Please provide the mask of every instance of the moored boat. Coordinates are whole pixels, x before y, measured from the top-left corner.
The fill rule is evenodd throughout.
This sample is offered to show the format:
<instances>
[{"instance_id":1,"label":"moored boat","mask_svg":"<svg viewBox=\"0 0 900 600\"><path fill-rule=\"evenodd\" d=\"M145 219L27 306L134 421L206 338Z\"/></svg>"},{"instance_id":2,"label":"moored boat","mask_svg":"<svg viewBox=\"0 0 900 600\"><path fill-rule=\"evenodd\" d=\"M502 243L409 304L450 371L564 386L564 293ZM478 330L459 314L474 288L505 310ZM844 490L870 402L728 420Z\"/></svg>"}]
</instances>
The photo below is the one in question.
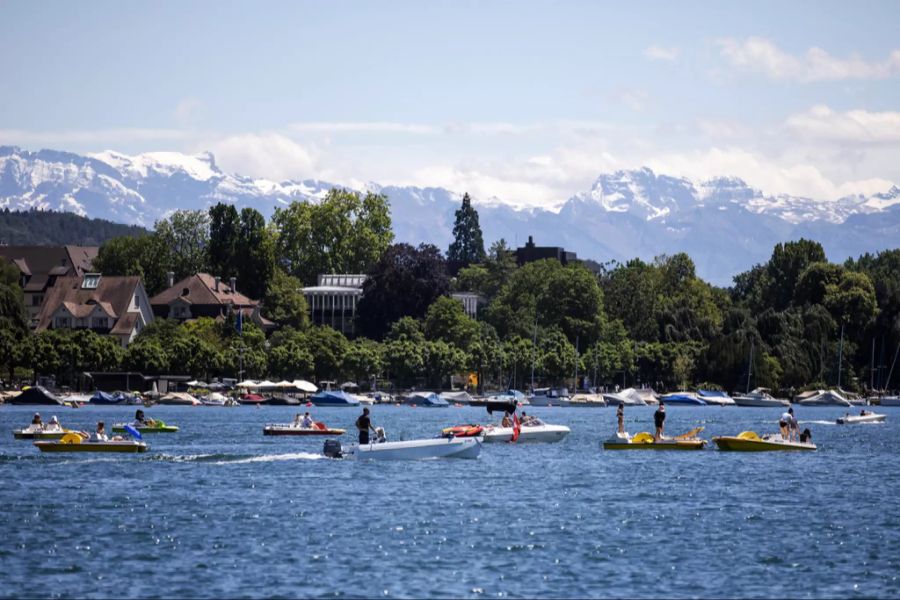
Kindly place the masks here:
<instances>
[{"instance_id":1,"label":"moored boat","mask_svg":"<svg viewBox=\"0 0 900 600\"><path fill-rule=\"evenodd\" d=\"M620 405L627 406L641 406L649 404L639 391L633 388L627 388L618 392L612 392L601 394L608 406L616 406Z\"/></svg>"},{"instance_id":2,"label":"moored boat","mask_svg":"<svg viewBox=\"0 0 900 600\"><path fill-rule=\"evenodd\" d=\"M435 438L393 442L375 442L368 444L350 444L346 446L341 445L337 440L326 440L323 453L330 458L340 458L386 460L419 460L445 458L462 458L473 459L479 456L481 449L482 441L480 437L439 437Z\"/></svg>"},{"instance_id":3,"label":"moored boat","mask_svg":"<svg viewBox=\"0 0 900 600\"><path fill-rule=\"evenodd\" d=\"M848 414L835 420L837 424L851 424L874 423L882 423L887 419L885 414L874 413L869 411L861 411L861 414L857 415L852 415Z\"/></svg>"},{"instance_id":4,"label":"moored boat","mask_svg":"<svg viewBox=\"0 0 900 600\"><path fill-rule=\"evenodd\" d=\"M532 394L527 397L529 404L533 406L570 406L570 398L567 388L561 388L557 389L549 388L539 388L534 390Z\"/></svg>"},{"instance_id":5,"label":"moored boat","mask_svg":"<svg viewBox=\"0 0 900 600\"><path fill-rule=\"evenodd\" d=\"M786 399L773 397L767 388L757 388L752 391L742 395L736 395L732 397L737 406L746 407L786 407L790 405L790 401Z\"/></svg>"},{"instance_id":6,"label":"moored boat","mask_svg":"<svg viewBox=\"0 0 900 600\"><path fill-rule=\"evenodd\" d=\"M745 431L736 436L721 436L713 438L713 442L723 451L741 451L748 452L771 451L811 451L817 449L816 444L809 442L794 442L786 440L779 434L771 434L761 437L753 431Z\"/></svg>"},{"instance_id":7,"label":"moored boat","mask_svg":"<svg viewBox=\"0 0 900 600\"><path fill-rule=\"evenodd\" d=\"M734 406L737 404L732 397L727 394L727 392L715 390L697 390L697 396L709 405Z\"/></svg>"},{"instance_id":8,"label":"moored boat","mask_svg":"<svg viewBox=\"0 0 900 600\"><path fill-rule=\"evenodd\" d=\"M345 392L337 390L322 390L309 398L310 402L318 407L342 407L359 406L359 400Z\"/></svg>"},{"instance_id":9,"label":"moored boat","mask_svg":"<svg viewBox=\"0 0 900 600\"><path fill-rule=\"evenodd\" d=\"M310 436L333 435L341 435L345 433L346 429L330 428L320 422L314 422L314 427L303 427L292 423L282 424L268 424L264 426L263 434L269 436Z\"/></svg>"},{"instance_id":10,"label":"moored boat","mask_svg":"<svg viewBox=\"0 0 900 600\"><path fill-rule=\"evenodd\" d=\"M833 390L816 390L799 394L794 398L794 402L800 405L807 406L852 406L852 404L838 392Z\"/></svg>"},{"instance_id":11,"label":"moored boat","mask_svg":"<svg viewBox=\"0 0 900 600\"><path fill-rule=\"evenodd\" d=\"M900 396L882 396L879 403L882 406L900 406Z\"/></svg>"},{"instance_id":12,"label":"moored boat","mask_svg":"<svg viewBox=\"0 0 900 600\"><path fill-rule=\"evenodd\" d=\"M660 403L668 405L705 405L708 403L696 394L691 392L677 392L660 396Z\"/></svg>"},{"instance_id":13,"label":"moored boat","mask_svg":"<svg viewBox=\"0 0 900 600\"><path fill-rule=\"evenodd\" d=\"M617 433L602 443L604 450L702 450L708 442L695 436L704 428L700 427L680 436L655 440L653 435L647 432L641 432L633 436L626 433Z\"/></svg>"},{"instance_id":14,"label":"moored boat","mask_svg":"<svg viewBox=\"0 0 900 600\"><path fill-rule=\"evenodd\" d=\"M451 404L433 392L418 392L409 395L403 400L402 404L408 406L413 406L433 408L445 408L450 406Z\"/></svg>"}]
</instances>

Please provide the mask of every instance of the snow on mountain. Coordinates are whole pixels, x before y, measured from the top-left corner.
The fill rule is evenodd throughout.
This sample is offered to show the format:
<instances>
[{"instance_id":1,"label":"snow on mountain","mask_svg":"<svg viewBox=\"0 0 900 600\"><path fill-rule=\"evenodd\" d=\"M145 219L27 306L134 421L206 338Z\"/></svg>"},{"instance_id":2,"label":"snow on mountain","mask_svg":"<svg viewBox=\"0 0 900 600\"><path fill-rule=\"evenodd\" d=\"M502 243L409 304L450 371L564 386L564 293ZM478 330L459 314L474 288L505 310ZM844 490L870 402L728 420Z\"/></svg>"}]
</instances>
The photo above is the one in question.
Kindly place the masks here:
<instances>
[{"instance_id":1,"label":"snow on mountain","mask_svg":"<svg viewBox=\"0 0 900 600\"><path fill-rule=\"evenodd\" d=\"M514 208L495 199L474 198L487 244L502 237L512 246L523 243L532 234L538 245L560 246L597 261L643 259L684 251L693 257L700 275L716 284L728 285L732 276L768 259L774 244L804 236L821 241L831 261L896 246L900 227L900 187L867 197L853 196L831 201L761 193L736 177L720 177L698 182L657 173L645 168L599 175L591 189L574 195L557 211ZM154 152L132 156L110 151L85 156L52 150L33 152L13 147L0 147L0 206L15 209L53 209L147 226L179 208L204 209L220 201L255 208L270 218L276 208L298 201L319 201L335 184L312 179L280 182L222 172L211 153L189 155L173 152ZM390 201L396 240L416 244L427 241L445 249L451 241L454 216L463 194L445 189L379 185L373 182L359 187L364 191L384 192Z\"/></svg>"}]
</instances>

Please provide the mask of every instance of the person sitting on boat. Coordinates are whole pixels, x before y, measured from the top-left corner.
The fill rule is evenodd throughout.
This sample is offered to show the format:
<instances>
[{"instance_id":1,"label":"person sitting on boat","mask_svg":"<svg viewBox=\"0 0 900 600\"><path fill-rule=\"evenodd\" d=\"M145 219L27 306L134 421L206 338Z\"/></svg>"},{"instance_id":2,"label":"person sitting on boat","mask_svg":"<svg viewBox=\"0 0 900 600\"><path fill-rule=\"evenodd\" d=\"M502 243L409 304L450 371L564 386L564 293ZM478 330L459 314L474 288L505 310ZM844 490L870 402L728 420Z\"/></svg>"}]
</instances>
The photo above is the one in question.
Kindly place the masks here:
<instances>
[{"instance_id":1,"label":"person sitting on boat","mask_svg":"<svg viewBox=\"0 0 900 600\"><path fill-rule=\"evenodd\" d=\"M654 440L658 441L662 440L664 432L664 424L666 417L665 406L661 401L658 408L654 414L654 419L655 429Z\"/></svg>"},{"instance_id":2,"label":"person sitting on boat","mask_svg":"<svg viewBox=\"0 0 900 600\"><path fill-rule=\"evenodd\" d=\"M508 428L513 427L513 421L509 412L506 412L501 422L501 427Z\"/></svg>"},{"instance_id":3,"label":"person sitting on boat","mask_svg":"<svg viewBox=\"0 0 900 600\"><path fill-rule=\"evenodd\" d=\"M860 416L866 416L873 413L870 412L865 410L866 409L861 409L860 414ZM849 417L849 412L848 415Z\"/></svg>"},{"instance_id":4,"label":"person sitting on boat","mask_svg":"<svg viewBox=\"0 0 900 600\"><path fill-rule=\"evenodd\" d=\"M97 428L95 432L91 434L90 439L91 442L104 442L109 441L108 436L105 431L105 425L103 421L97 422Z\"/></svg>"},{"instance_id":5,"label":"person sitting on boat","mask_svg":"<svg viewBox=\"0 0 900 600\"><path fill-rule=\"evenodd\" d=\"M300 413L297 413L294 418L293 423L292 422L293 427L301 427L302 422L302 418Z\"/></svg>"},{"instance_id":6,"label":"person sitting on boat","mask_svg":"<svg viewBox=\"0 0 900 600\"><path fill-rule=\"evenodd\" d=\"M617 408L616 413L618 424L618 433L625 433L624 424L624 404L619 404Z\"/></svg>"},{"instance_id":7,"label":"person sitting on boat","mask_svg":"<svg viewBox=\"0 0 900 600\"><path fill-rule=\"evenodd\" d=\"M34 413L33 419L31 423L30 429L35 430L43 430L44 426L40 413Z\"/></svg>"},{"instance_id":8,"label":"person sitting on boat","mask_svg":"<svg viewBox=\"0 0 900 600\"><path fill-rule=\"evenodd\" d=\"M386 434L382 427L377 427L375 430L375 443L383 443L387 441Z\"/></svg>"},{"instance_id":9,"label":"person sitting on boat","mask_svg":"<svg viewBox=\"0 0 900 600\"><path fill-rule=\"evenodd\" d=\"M314 427L314 422L309 412L307 411L304 416L302 420L301 426L304 428L310 429Z\"/></svg>"},{"instance_id":10,"label":"person sitting on boat","mask_svg":"<svg viewBox=\"0 0 900 600\"><path fill-rule=\"evenodd\" d=\"M151 427L155 425L156 421L152 419L145 417L144 411L140 409L137 409L135 415L135 420L133 426L136 428L147 427Z\"/></svg>"},{"instance_id":11,"label":"person sitting on boat","mask_svg":"<svg viewBox=\"0 0 900 600\"><path fill-rule=\"evenodd\" d=\"M811 432L809 428L805 428L803 432L800 435L799 439L801 443L812 443L812 436Z\"/></svg>"},{"instance_id":12,"label":"person sitting on boat","mask_svg":"<svg viewBox=\"0 0 900 600\"><path fill-rule=\"evenodd\" d=\"M59 423L58 419L54 414L51 418L48 424L44 427L44 431L61 431L62 429Z\"/></svg>"},{"instance_id":13,"label":"person sitting on boat","mask_svg":"<svg viewBox=\"0 0 900 600\"><path fill-rule=\"evenodd\" d=\"M359 433L359 437L358 440L360 445L367 444L369 443L369 431L376 432L375 428L372 426L368 408L363 408L363 413L358 418L355 423Z\"/></svg>"}]
</instances>

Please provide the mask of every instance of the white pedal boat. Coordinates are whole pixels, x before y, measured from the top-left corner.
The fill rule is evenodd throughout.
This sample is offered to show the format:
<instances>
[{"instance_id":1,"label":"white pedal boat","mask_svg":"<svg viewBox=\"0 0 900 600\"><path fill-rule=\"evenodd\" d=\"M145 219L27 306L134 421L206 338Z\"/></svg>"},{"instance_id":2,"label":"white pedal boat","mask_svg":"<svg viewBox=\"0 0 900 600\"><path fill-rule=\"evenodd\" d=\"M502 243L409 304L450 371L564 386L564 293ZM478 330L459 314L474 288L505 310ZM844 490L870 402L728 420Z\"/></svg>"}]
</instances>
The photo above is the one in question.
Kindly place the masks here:
<instances>
[{"instance_id":1,"label":"white pedal boat","mask_svg":"<svg viewBox=\"0 0 900 600\"><path fill-rule=\"evenodd\" d=\"M541 424L539 425L530 425L522 426L516 443L552 443L562 441L570 432L570 428L562 425ZM488 443L511 442L513 435L513 427L487 426L484 430L484 442Z\"/></svg>"},{"instance_id":2,"label":"white pedal boat","mask_svg":"<svg viewBox=\"0 0 900 600\"><path fill-rule=\"evenodd\" d=\"M886 420L886 414L881 414L869 412L869 413L862 415L846 415L837 419L836 424L849 424L872 423L880 423Z\"/></svg>"},{"instance_id":3,"label":"white pedal boat","mask_svg":"<svg viewBox=\"0 0 900 600\"><path fill-rule=\"evenodd\" d=\"M482 439L478 437L448 438L439 437L434 438L392 442L375 442L363 445L357 444L342 445L338 440L326 440L323 454L331 458L370 459L381 460L419 460L445 458L464 458L473 459L478 457L481 451Z\"/></svg>"}]
</instances>

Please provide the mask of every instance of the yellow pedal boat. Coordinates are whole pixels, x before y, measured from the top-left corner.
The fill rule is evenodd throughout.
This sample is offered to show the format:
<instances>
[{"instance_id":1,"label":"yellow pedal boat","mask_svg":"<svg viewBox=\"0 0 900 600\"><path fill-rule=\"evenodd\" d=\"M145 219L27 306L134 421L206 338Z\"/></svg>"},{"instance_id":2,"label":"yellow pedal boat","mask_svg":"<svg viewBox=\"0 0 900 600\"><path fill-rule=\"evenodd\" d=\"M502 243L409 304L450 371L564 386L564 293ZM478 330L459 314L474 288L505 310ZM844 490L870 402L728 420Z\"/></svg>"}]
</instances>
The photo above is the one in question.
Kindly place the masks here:
<instances>
[{"instance_id":1,"label":"yellow pedal boat","mask_svg":"<svg viewBox=\"0 0 900 600\"><path fill-rule=\"evenodd\" d=\"M33 443L42 452L73 453L94 452L117 453L135 453L146 452L148 445L142 441L128 440L114 440L99 442L86 441L81 435L73 432L65 435L58 441L37 441Z\"/></svg>"},{"instance_id":2,"label":"yellow pedal boat","mask_svg":"<svg viewBox=\"0 0 900 600\"><path fill-rule=\"evenodd\" d=\"M653 435L647 432L641 432L631 437L626 434L617 434L602 443L604 450L702 450L708 442L695 436L704 428L698 428L683 435L656 441Z\"/></svg>"},{"instance_id":3,"label":"yellow pedal boat","mask_svg":"<svg viewBox=\"0 0 900 600\"><path fill-rule=\"evenodd\" d=\"M714 437L713 440L720 450L727 451L757 452L764 451L813 451L817 449L815 443L793 442L787 441L779 434L772 434L761 437L753 431L745 431L736 436L726 436Z\"/></svg>"}]
</instances>

